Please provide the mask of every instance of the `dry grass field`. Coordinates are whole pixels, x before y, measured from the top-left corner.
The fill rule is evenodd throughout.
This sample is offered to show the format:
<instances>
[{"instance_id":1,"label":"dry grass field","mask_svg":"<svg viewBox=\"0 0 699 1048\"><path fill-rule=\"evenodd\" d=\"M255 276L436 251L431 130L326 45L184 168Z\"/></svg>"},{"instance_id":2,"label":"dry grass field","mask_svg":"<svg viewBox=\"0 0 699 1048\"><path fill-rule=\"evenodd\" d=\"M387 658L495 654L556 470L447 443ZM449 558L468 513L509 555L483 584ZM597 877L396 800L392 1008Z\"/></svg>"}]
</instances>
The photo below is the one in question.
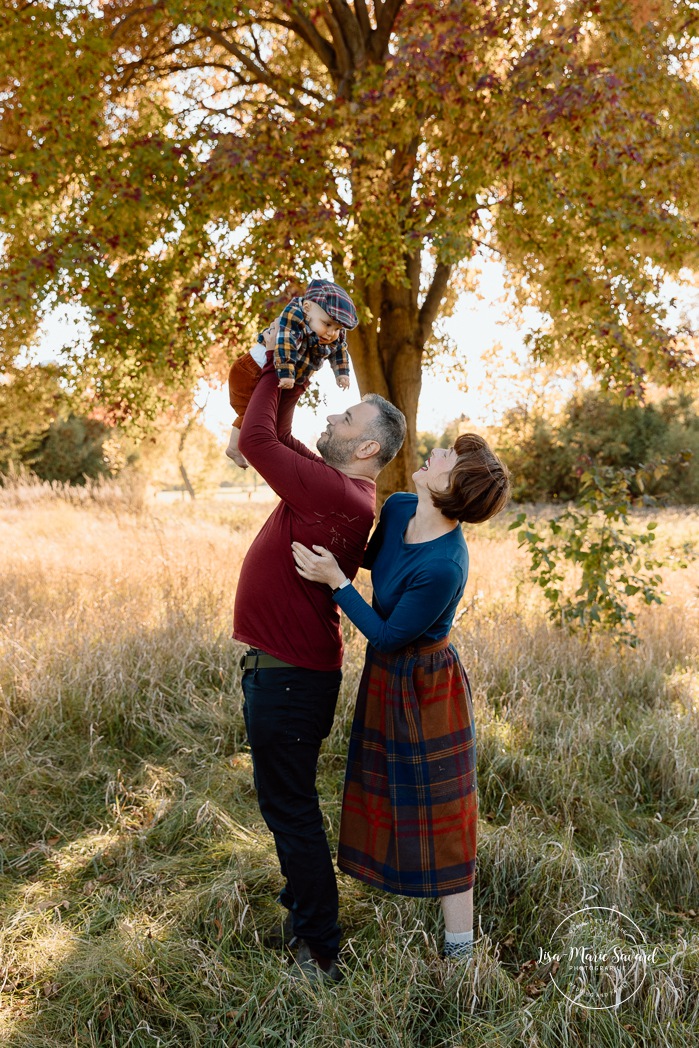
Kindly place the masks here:
<instances>
[{"instance_id":1,"label":"dry grass field","mask_svg":"<svg viewBox=\"0 0 699 1048\"><path fill-rule=\"evenodd\" d=\"M434 903L391 897L340 876L346 981L334 989L313 990L289 979L287 958L261 949L258 935L276 920L280 882L272 842L257 811L242 718L237 645L230 639L233 599L241 558L270 507L254 504L143 505L132 493L106 488L70 494L38 486L0 490L0 908L0 1043L7 1048L307 1046L311 1048L456 1048L460 1046L694 1046L699 1036L699 561L665 575L666 604L639 612L641 645L619 651L609 641L566 636L550 625L506 519L470 532L471 576L453 638L471 678L477 719L480 814L479 866L475 900L480 935L471 968L439 960L439 917ZM597 1009L568 1001L540 959L561 920L584 906L617 908L634 920L656 952L636 993L618 1006ZM345 674L338 717L320 760L319 787L330 836L337 834L344 758L363 651L362 639L346 623ZM676 551L699 537L698 514L661 511L658 543Z\"/></svg>"}]
</instances>

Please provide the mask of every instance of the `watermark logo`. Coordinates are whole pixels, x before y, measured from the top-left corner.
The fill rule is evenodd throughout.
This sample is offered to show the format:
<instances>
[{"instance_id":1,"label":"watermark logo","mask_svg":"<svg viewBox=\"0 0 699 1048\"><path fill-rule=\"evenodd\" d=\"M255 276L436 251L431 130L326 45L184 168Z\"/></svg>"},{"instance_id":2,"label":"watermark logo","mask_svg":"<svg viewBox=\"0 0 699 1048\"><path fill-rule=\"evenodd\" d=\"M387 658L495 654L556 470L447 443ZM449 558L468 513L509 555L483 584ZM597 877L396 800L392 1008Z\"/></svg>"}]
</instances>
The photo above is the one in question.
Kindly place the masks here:
<instances>
[{"instance_id":1,"label":"watermark logo","mask_svg":"<svg viewBox=\"0 0 699 1048\"><path fill-rule=\"evenodd\" d=\"M614 1009L632 998L640 989L649 968L656 960L658 948L650 945L639 926L630 918L613 907L589 906L578 910L561 921L553 933L548 950L539 949L539 963L549 966L553 983L561 994L573 1004L592 1010Z\"/></svg>"}]
</instances>

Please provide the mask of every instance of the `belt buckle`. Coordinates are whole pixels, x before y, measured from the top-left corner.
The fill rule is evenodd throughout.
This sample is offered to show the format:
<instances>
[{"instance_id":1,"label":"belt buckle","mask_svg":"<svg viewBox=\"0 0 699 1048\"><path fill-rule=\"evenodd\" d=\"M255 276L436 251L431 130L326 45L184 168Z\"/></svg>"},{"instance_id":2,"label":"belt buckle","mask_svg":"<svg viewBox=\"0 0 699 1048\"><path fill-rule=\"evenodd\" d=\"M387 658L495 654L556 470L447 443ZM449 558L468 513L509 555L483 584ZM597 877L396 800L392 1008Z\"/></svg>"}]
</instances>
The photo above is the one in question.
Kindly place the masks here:
<instances>
[{"instance_id":1,"label":"belt buckle","mask_svg":"<svg viewBox=\"0 0 699 1048\"><path fill-rule=\"evenodd\" d=\"M241 657L239 661L239 667L244 673L246 669L250 669L256 666L258 652L252 649L248 649ZM248 665L248 660L250 660L250 664Z\"/></svg>"}]
</instances>

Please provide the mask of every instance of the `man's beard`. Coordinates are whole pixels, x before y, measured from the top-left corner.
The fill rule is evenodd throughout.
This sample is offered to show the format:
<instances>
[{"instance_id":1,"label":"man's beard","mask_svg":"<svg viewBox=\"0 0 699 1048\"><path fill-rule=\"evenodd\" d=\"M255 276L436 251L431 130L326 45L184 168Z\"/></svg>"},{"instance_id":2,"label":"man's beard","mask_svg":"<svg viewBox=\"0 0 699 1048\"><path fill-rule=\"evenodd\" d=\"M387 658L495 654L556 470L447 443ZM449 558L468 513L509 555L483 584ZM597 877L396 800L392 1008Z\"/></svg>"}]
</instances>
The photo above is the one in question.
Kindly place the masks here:
<instances>
[{"instance_id":1,"label":"man's beard","mask_svg":"<svg viewBox=\"0 0 699 1048\"><path fill-rule=\"evenodd\" d=\"M318 438L316 445L319 453L326 464L336 468L341 468L346 466L352 461L355 451L366 439L362 437L349 439L345 439L334 434L324 433Z\"/></svg>"}]
</instances>

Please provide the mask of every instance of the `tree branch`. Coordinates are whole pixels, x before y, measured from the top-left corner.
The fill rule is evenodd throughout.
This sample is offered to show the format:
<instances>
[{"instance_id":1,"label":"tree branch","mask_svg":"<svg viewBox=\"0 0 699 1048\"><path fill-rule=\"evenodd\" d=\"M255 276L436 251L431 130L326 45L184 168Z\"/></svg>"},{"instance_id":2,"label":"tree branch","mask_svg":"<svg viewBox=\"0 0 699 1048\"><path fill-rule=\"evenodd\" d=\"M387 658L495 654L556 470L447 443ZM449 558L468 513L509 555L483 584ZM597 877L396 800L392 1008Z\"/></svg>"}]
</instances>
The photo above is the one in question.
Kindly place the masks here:
<instances>
[{"instance_id":1,"label":"tree branch","mask_svg":"<svg viewBox=\"0 0 699 1048\"><path fill-rule=\"evenodd\" d=\"M202 33L219 44L241 62L247 70L253 74L258 81L283 97L295 108L309 115L310 111L290 89L281 78L270 73L268 69L253 60L241 49L223 34L211 27L200 27Z\"/></svg>"},{"instance_id":2,"label":"tree branch","mask_svg":"<svg viewBox=\"0 0 699 1048\"><path fill-rule=\"evenodd\" d=\"M391 168L393 185L401 198L409 203L413 184L417 160L417 152L421 141L416 134L404 149L396 149L392 161Z\"/></svg>"},{"instance_id":3,"label":"tree branch","mask_svg":"<svg viewBox=\"0 0 699 1048\"><path fill-rule=\"evenodd\" d=\"M405 256L406 260L406 274L410 282L416 304L419 290L420 274L421 267L420 250L413 251Z\"/></svg>"},{"instance_id":4,"label":"tree branch","mask_svg":"<svg viewBox=\"0 0 699 1048\"><path fill-rule=\"evenodd\" d=\"M244 53L238 46L231 41L222 33L210 26L203 26L199 28L206 36L220 44L221 46L235 57L251 72L261 81L265 83L270 87L274 88L273 79L267 70L263 67L261 67Z\"/></svg>"},{"instance_id":5,"label":"tree branch","mask_svg":"<svg viewBox=\"0 0 699 1048\"><path fill-rule=\"evenodd\" d=\"M133 61L116 66L117 71L123 76L122 88L130 86L138 71L144 69L160 60L179 53L185 49L186 44L174 44L161 50L158 50L162 42L162 37L156 37L151 49ZM195 37L190 43L196 43L200 38Z\"/></svg>"},{"instance_id":6,"label":"tree branch","mask_svg":"<svg viewBox=\"0 0 699 1048\"><path fill-rule=\"evenodd\" d=\"M450 276L453 268L450 264L442 263L437 263L431 284L419 313L419 322L423 341L426 342L432 332L433 325L437 318L442 301L446 292Z\"/></svg>"},{"instance_id":7,"label":"tree branch","mask_svg":"<svg viewBox=\"0 0 699 1048\"><path fill-rule=\"evenodd\" d=\"M350 51L339 24L335 18L332 11L327 6L322 13L322 17L329 29L333 40L338 69L336 69L343 78L352 70L352 63Z\"/></svg>"},{"instance_id":8,"label":"tree branch","mask_svg":"<svg viewBox=\"0 0 699 1048\"><path fill-rule=\"evenodd\" d=\"M491 244L481 240L475 237L472 237L472 242L477 245L489 251L497 254L503 258L505 257L503 251L499 248Z\"/></svg>"},{"instance_id":9,"label":"tree branch","mask_svg":"<svg viewBox=\"0 0 699 1048\"><path fill-rule=\"evenodd\" d=\"M377 29L372 35L370 48L372 56L376 61L381 61L385 58L391 34L399 11L404 4L406 0L387 0L382 4L376 3L377 17Z\"/></svg>"},{"instance_id":10,"label":"tree branch","mask_svg":"<svg viewBox=\"0 0 699 1048\"><path fill-rule=\"evenodd\" d=\"M260 46L259 42L255 34L255 27L251 27L250 32L253 42L253 48L257 62L260 67L264 67L264 60L261 53Z\"/></svg>"},{"instance_id":11,"label":"tree branch","mask_svg":"<svg viewBox=\"0 0 699 1048\"><path fill-rule=\"evenodd\" d=\"M128 12L120 19L115 20L109 34L109 38L114 38L119 31L126 25L126 23L135 17L140 17L153 12L157 9L158 5L156 2L145 7L139 8L135 8ZM30 7L31 3L25 6Z\"/></svg>"},{"instance_id":12,"label":"tree branch","mask_svg":"<svg viewBox=\"0 0 699 1048\"><path fill-rule=\"evenodd\" d=\"M365 60L365 41L356 17L346 0L329 0L330 5L337 23L341 31L344 44L350 53L354 67L361 67Z\"/></svg>"},{"instance_id":13,"label":"tree branch","mask_svg":"<svg viewBox=\"0 0 699 1048\"><path fill-rule=\"evenodd\" d=\"M366 5L365 0L353 0L356 17L360 27L364 40L365 47L367 47L373 30L369 17Z\"/></svg>"},{"instance_id":14,"label":"tree branch","mask_svg":"<svg viewBox=\"0 0 699 1048\"><path fill-rule=\"evenodd\" d=\"M242 72L233 65L204 57L200 59L194 59L189 63L181 63L167 64L162 70L157 73L157 77L165 77L173 73L197 70L223 70L235 78L237 86L248 86L261 85L265 83L260 78L250 79L245 79ZM309 87L291 83L289 84L299 96L305 95L323 104L329 101L327 97ZM156 58L165 58L182 49L178 47L159 54ZM128 68L139 68L143 67L144 59L139 59L135 63L131 63ZM293 99L295 107L298 103L298 99L295 95ZM240 101L235 105L241 105Z\"/></svg>"},{"instance_id":15,"label":"tree branch","mask_svg":"<svg viewBox=\"0 0 699 1048\"><path fill-rule=\"evenodd\" d=\"M340 282L344 287L345 281L344 255L338 248L333 248L331 254L333 278L335 282Z\"/></svg>"},{"instance_id":16,"label":"tree branch","mask_svg":"<svg viewBox=\"0 0 699 1048\"><path fill-rule=\"evenodd\" d=\"M293 27L297 33L317 55L325 67L333 76L337 76L337 57L333 46L318 31L310 20L294 5L291 10L290 16Z\"/></svg>"}]
</instances>

